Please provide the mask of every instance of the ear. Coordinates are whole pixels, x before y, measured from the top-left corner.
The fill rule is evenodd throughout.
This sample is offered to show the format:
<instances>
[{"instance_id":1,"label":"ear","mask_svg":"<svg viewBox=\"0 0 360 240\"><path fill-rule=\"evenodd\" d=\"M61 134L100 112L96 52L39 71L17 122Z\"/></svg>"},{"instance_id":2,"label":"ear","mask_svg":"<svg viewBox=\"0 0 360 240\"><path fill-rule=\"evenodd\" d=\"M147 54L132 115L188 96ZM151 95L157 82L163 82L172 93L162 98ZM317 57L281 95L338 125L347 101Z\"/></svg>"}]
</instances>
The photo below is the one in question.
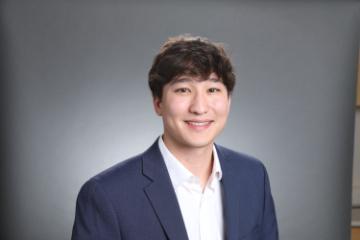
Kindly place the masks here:
<instances>
[{"instance_id":1,"label":"ear","mask_svg":"<svg viewBox=\"0 0 360 240\"><path fill-rule=\"evenodd\" d=\"M160 98L158 97L153 97L153 103L154 109L158 116L162 116L162 103Z\"/></svg>"}]
</instances>

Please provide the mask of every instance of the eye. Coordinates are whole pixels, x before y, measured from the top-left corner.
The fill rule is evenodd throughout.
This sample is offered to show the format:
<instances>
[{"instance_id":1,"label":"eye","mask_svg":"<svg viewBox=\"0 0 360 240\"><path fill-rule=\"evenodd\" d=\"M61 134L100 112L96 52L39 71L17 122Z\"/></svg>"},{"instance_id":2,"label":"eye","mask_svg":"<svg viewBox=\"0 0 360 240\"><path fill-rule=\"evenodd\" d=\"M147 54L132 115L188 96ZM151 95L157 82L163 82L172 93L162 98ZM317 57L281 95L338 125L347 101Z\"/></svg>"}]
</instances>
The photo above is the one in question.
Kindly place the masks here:
<instances>
[{"instance_id":1,"label":"eye","mask_svg":"<svg viewBox=\"0 0 360 240\"><path fill-rule=\"evenodd\" d=\"M218 88L211 87L213 88L209 88L208 91L210 93L214 93L222 91Z\"/></svg>"},{"instance_id":2,"label":"eye","mask_svg":"<svg viewBox=\"0 0 360 240\"><path fill-rule=\"evenodd\" d=\"M181 93L179 94L190 93L191 92L189 88L177 88L176 90L175 88L175 93Z\"/></svg>"}]
</instances>

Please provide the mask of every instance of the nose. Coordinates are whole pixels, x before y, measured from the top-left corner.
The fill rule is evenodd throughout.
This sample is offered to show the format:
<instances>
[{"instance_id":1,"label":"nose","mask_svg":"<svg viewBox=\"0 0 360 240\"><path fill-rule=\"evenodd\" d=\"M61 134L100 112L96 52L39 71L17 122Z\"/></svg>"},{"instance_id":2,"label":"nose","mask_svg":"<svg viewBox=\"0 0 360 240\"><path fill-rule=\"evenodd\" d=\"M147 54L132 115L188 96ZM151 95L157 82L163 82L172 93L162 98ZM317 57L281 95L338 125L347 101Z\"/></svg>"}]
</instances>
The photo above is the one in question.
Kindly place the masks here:
<instances>
[{"instance_id":1,"label":"nose","mask_svg":"<svg viewBox=\"0 0 360 240\"><path fill-rule=\"evenodd\" d=\"M206 94L200 92L196 92L193 97L191 101L191 104L189 110L192 113L197 115L201 115L207 113L208 111L208 100Z\"/></svg>"}]
</instances>

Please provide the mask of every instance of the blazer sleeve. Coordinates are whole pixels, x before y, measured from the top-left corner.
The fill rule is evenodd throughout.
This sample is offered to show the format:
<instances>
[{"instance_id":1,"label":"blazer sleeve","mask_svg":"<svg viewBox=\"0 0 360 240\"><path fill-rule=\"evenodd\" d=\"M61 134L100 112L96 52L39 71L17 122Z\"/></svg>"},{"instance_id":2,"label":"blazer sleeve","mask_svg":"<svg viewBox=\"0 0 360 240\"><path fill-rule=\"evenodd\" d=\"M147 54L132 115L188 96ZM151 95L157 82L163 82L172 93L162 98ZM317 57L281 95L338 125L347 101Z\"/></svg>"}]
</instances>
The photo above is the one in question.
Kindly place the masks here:
<instances>
[{"instance_id":1,"label":"blazer sleeve","mask_svg":"<svg viewBox=\"0 0 360 240\"><path fill-rule=\"evenodd\" d=\"M111 202L108 200L104 191L94 178L83 185L78 195L76 207L75 219L72 232L72 240L121 240L119 225Z\"/></svg>"},{"instance_id":2,"label":"blazer sleeve","mask_svg":"<svg viewBox=\"0 0 360 240\"><path fill-rule=\"evenodd\" d=\"M259 239L266 240L279 240L278 227L275 210L273 198L271 192L269 180L269 178L266 170L264 166L264 198L263 213L263 217L261 227L261 238Z\"/></svg>"}]
</instances>

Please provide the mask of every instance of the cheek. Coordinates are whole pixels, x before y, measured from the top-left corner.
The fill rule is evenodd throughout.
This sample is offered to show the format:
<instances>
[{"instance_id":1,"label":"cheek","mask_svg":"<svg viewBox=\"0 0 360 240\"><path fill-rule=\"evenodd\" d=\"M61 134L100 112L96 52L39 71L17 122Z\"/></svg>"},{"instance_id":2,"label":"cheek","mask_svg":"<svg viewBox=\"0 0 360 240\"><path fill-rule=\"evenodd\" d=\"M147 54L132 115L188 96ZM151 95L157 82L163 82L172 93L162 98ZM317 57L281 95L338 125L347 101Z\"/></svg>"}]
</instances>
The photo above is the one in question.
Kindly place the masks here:
<instances>
[{"instance_id":1,"label":"cheek","mask_svg":"<svg viewBox=\"0 0 360 240\"><path fill-rule=\"evenodd\" d=\"M217 114L222 115L223 115L227 116L229 112L230 108L230 101L227 99L218 99L214 101L212 105L213 105L213 109L215 110Z\"/></svg>"},{"instance_id":2,"label":"cheek","mask_svg":"<svg viewBox=\"0 0 360 240\"><path fill-rule=\"evenodd\" d=\"M188 105L187 101L186 101L183 99L179 99L175 98L177 99L169 99L168 103L166 107L166 111L168 116L171 117L181 116L187 113Z\"/></svg>"}]
</instances>

